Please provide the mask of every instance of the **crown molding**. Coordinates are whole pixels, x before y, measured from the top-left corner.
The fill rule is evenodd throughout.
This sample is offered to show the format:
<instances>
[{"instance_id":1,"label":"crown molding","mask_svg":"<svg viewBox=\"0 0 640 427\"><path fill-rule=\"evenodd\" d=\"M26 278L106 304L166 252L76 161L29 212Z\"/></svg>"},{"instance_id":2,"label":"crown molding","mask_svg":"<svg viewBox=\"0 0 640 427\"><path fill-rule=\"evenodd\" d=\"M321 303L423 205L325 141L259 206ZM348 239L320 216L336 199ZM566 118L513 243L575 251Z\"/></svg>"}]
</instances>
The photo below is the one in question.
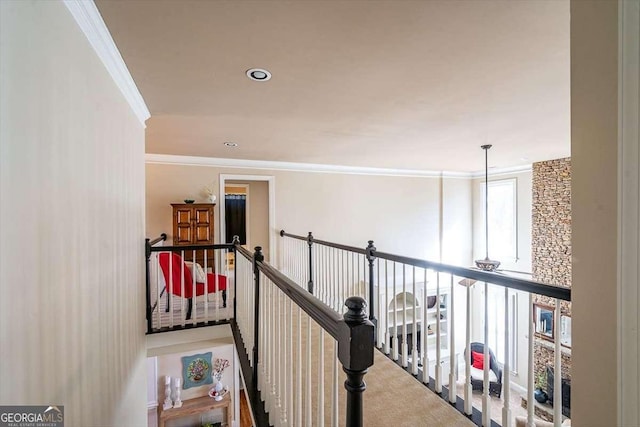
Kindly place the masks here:
<instances>
[{"instance_id":1,"label":"crown molding","mask_svg":"<svg viewBox=\"0 0 640 427\"><path fill-rule=\"evenodd\" d=\"M149 153L145 155L145 163L221 167L248 169L277 170L303 172L328 173L336 173L366 175L398 176L419 177L440 177L440 172L416 170L411 170L333 165L307 163L272 161L237 159L157 154L151 154Z\"/></svg>"},{"instance_id":2,"label":"crown molding","mask_svg":"<svg viewBox=\"0 0 640 427\"><path fill-rule=\"evenodd\" d=\"M158 154L151 154L149 153L145 155L145 163L158 164L191 165L196 166L223 167L250 169L276 170L306 172L325 173L333 173L367 175L415 177L423 177L436 178L444 175L443 173L434 171L365 167L289 162L236 159ZM469 174L462 174L455 172L451 172L451 177L469 177Z\"/></svg>"},{"instance_id":3,"label":"crown molding","mask_svg":"<svg viewBox=\"0 0 640 427\"><path fill-rule=\"evenodd\" d=\"M64 0L65 5L75 20L118 87L141 123L146 127L145 121L150 117L150 113L126 65L101 16L93 0Z\"/></svg>"},{"instance_id":4,"label":"crown molding","mask_svg":"<svg viewBox=\"0 0 640 427\"><path fill-rule=\"evenodd\" d=\"M306 163L221 158L160 154L146 153L144 163L155 164L186 165L196 166L223 167L246 169L277 170L303 172L353 174L360 175L393 176L401 177L454 178L465 179L483 177L485 171L467 172L443 171L413 170L407 169L380 168ZM496 176L531 171L531 165L512 167L489 170L489 176Z\"/></svg>"},{"instance_id":5,"label":"crown molding","mask_svg":"<svg viewBox=\"0 0 640 427\"><path fill-rule=\"evenodd\" d=\"M524 165L509 167L489 169L489 176L495 177L498 176L513 174L517 173L530 172L532 171L532 164L527 164L529 165ZM483 178L485 175L485 170L471 172L469 176L473 178Z\"/></svg>"}]
</instances>

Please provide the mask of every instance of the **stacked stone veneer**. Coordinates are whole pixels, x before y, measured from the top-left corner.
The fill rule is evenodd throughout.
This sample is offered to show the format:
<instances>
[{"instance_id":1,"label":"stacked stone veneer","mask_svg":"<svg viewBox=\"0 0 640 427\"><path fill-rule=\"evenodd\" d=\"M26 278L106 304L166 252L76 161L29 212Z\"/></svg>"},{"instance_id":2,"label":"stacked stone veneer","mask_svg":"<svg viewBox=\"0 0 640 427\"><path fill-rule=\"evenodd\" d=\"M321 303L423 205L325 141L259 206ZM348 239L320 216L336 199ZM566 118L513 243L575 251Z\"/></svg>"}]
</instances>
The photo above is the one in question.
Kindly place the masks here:
<instances>
[{"instance_id":1,"label":"stacked stone veneer","mask_svg":"<svg viewBox=\"0 0 640 427\"><path fill-rule=\"evenodd\" d=\"M534 281L555 285L571 287L571 166L570 157L536 163L533 164L532 227L532 277ZM553 343L536 338L534 345L534 381L544 372L547 365L553 366L554 358ZM571 359L569 354L562 353L562 378L570 378ZM534 295L534 302L555 307L555 299ZM560 309L563 314L571 316L571 304L563 302Z\"/></svg>"}]
</instances>

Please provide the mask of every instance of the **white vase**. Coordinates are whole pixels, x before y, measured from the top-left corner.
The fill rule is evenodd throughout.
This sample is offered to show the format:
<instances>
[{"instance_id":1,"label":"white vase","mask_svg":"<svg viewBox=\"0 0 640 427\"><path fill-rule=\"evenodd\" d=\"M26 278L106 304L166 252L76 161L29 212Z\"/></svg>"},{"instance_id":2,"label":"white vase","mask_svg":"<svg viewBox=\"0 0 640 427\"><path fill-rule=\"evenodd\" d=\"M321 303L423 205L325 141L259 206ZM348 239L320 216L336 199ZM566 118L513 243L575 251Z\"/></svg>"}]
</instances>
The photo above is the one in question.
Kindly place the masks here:
<instances>
[{"instance_id":1,"label":"white vase","mask_svg":"<svg viewBox=\"0 0 640 427\"><path fill-rule=\"evenodd\" d=\"M217 198L216 199L216 195L210 195L210 197L209 198L211 203L215 203Z\"/></svg>"},{"instance_id":2,"label":"white vase","mask_svg":"<svg viewBox=\"0 0 640 427\"><path fill-rule=\"evenodd\" d=\"M165 380L165 400L163 405L163 409L166 410L170 408L172 408L173 404L171 397L171 377L166 375Z\"/></svg>"},{"instance_id":3,"label":"white vase","mask_svg":"<svg viewBox=\"0 0 640 427\"><path fill-rule=\"evenodd\" d=\"M174 408L179 408L182 406L181 395L181 379L179 378L174 378L175 392L175 397L173 405Z\"/></svg>"},{"instance_id":4,"label":"white vase","mask_svg":"<svg viewBox=\"0 0 640 427\"><path fill-rule=\"evenodd\" d=\"M222 393L224 389L224 387L221 381L217 381L214 386L214 389L216 393L214 398L217 402L218 401L222 400L223 396Z\"/></svg>"}]
</instances>

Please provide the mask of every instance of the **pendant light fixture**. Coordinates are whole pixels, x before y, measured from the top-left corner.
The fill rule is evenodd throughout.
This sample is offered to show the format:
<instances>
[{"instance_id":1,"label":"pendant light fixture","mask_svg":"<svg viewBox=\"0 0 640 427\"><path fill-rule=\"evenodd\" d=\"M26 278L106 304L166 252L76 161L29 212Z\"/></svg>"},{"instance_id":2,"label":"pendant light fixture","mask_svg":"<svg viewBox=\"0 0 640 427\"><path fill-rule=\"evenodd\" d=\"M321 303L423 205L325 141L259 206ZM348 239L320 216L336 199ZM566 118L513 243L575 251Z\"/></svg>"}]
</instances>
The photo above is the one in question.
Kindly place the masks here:
<instances>
[{"instance_id":1,"label":"pendant light fixture","mask_svg":"<svg viewBox=\"0 0 640 427\"><path fill-rule=\"evenodd\" d=\"M488 240L489 235L488 226L488 151L493 145L488 144L480 146L485 152L485 259L475 261L476 267L482 270L490 272L495 271L499 266L501 262L493 260L489 259L488 250L489 245Z\"/></svg>"}]
</instances>

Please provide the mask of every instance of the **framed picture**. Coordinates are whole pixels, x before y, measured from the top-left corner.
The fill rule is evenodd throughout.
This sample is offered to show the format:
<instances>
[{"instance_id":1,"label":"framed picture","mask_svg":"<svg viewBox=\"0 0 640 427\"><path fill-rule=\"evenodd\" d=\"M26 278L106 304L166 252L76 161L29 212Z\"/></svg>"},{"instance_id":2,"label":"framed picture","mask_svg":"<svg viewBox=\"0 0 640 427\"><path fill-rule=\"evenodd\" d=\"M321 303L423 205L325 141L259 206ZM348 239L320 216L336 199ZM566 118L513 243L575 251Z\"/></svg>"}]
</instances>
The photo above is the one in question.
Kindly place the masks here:
<instances>
[{"instance_id":1,"label":"framed picture","mask_svg":"<svg viewBox=\"0 0 640 427\"><path fill-rule=\"evenodd\" d=\"M534 309L533 312L534 314L535 330L536 335L547 340L554 341L554 331L555 313L553 307L535 303L533 305Z\"/></svg>"},{"instance_id":2,"label":"framed picture","mask_svg":"<svg viewBox=\"0 0 640 427\"><path fill-rule=\"evenodd\" d=\"M213 383L212 376L212 352L208 352L203 354L197 354L190 356L186 356L182 357L183 373L183 389L191 388Z\"/></svg>"}]
</instances>

